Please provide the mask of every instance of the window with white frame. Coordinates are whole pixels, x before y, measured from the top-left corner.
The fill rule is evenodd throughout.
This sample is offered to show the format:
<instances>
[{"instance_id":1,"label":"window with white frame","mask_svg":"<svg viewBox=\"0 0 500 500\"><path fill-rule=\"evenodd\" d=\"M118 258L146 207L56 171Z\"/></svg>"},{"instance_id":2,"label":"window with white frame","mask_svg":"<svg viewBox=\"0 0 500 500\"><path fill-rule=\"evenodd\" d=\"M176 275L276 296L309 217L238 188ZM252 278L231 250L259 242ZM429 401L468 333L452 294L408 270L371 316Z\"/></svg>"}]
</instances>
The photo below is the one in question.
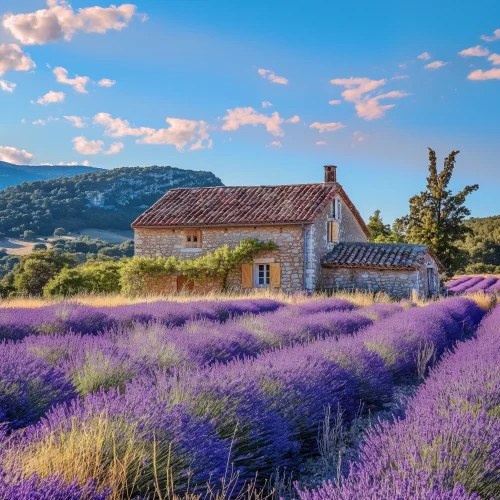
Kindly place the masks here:
<instances>
[{"instance_id":1,"label":"window with white frame","mask_svg":"<svg viewBox=\"0 0 500 500\"><path fill-rule=\"evenodd\" d=\"M332 203L332 218L337 219L341 219L342 215L342 207L341 202L339 199L335 198Z\"/></svg>"},{"instance_id":2,"label":"window with white frame","mask_svg":"<svg viewBox=\"0 0 500 500\"><path fill-rule=\"evenodd\" d=\"M266 287L270 285L270 264L255 264L255 287Z\"/></svg>"}]
</instances>

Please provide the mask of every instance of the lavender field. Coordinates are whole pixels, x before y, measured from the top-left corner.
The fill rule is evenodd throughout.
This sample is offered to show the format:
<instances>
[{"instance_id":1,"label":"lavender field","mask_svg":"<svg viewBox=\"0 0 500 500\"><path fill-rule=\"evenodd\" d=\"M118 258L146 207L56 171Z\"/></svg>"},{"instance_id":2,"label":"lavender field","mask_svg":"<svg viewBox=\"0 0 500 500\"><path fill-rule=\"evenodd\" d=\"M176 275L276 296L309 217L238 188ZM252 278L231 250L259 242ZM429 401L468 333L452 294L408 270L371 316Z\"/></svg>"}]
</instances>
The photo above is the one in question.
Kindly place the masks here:
<instances>
[{"instance_id":1,"label":"lavender field","mask_svg":"<svg viewBox=\"0 0 500 500\"><path fill-rule=\"evenodd\" d=\"M456 295L470 293L480 292L492 294L500 294L500 277L496 276L464 276L446 283L446 287L450 295Z\"/></svg>"},{"instance_id":2,"label":"lavender field","mask_svg":"<svg viewBox=\"0 0 500 500\"><path fill-rule=\"evenodd\" d=\"M341 298L314 299L291 304L269 299L184 302L160 302L96 308L66 301L38 308L0 308L0 499L159 499L197 495L224 498L273 495L272 483L279 470L299 475L305 464L320 462L325 452L318 445L328 408L340 413L342 429L392 408L402 388L414 388L426 379L406 408L406 417L368 430L357 461L341 466L342 485L330 482L310 488L306 481L297 483L297 490L287 495L306 500L338 498L498 498L499 451L494 438L498 433L500 308L488 314L471 299L454 297L420 307L408 301L361 306ZM459 446L451 437L456 433L461 436ZM252 493L242 493L252 484Z\"/></svg>"}]
</instances>

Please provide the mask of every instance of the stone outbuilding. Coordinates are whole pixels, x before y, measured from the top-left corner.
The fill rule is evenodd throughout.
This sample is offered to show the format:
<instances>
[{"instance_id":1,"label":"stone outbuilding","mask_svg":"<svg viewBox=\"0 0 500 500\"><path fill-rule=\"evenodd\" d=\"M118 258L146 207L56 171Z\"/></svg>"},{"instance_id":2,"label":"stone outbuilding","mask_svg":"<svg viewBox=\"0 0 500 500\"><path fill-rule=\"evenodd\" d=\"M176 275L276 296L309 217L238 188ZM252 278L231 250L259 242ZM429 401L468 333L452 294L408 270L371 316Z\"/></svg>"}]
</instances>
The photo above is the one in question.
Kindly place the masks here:
<instances>
[{"instance_id":1,"label":"stone outbuilding","mask_svg":"<svg viewBox=\"0 0 500 500\"><path fill-rule=\"evenodd\" d=\"M195 258L224 245L236 246L242 239L255 238L276 243L277 249L259 254L252 263L244 264L229 276L228 284L232 289L275 288L288 292L304 290L311 292L319 288L385 290L394 295L406 297L413 288L422 295L432 293L438 288L436 279L438 264L425 247L406 245L409 256L399 268L387 267L391 260L388 256L385 264L367 268L355 268L344 258L335 263L345 252L339 253L340 249L379 248L380 253L395 251L391 246L368 243L369 231L360 214L336 178L336 166L324 166L324 183L311 184L259 186L180 188L172 189L133 222L136 256L174 256L181 259ZM217 288L217 283L209 281L190 283L182 275L165 278L152 292L170 292L189 289L200 293ZM425 275L420 266L434 270ZM412 267L422 260L417 269Z\"/></svg>"},{"instance_id":2,"label":"stone outbuilding","mask_svg":"<svg viewBox=\"0 0 500 500\"><path fill-rule=\"evenodd\" d=\"M435 295L439 292L439 273L443 267L427 246L405 244L354 242L341 242L322 258L321 287L327 289L354 289L365 290L374 292L383 291L395 297L407 297L414 291L427 297Z\"/></svg>"}]
</instances>

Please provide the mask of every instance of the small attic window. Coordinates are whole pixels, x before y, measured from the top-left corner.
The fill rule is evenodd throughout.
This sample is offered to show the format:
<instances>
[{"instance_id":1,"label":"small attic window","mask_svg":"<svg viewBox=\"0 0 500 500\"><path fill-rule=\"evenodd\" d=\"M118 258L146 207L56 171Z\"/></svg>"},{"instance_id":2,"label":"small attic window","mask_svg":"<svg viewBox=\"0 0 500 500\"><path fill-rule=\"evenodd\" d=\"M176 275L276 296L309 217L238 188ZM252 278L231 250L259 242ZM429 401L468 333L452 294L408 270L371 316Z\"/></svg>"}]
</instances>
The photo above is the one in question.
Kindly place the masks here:
<instances>
[{"instance_id":1,"label":"small attic window","mask_svg":"<svg viewBox=\"0 0 500 500\"><path fill-rule=\"evenodd\" d=\"M186 230L185 233L185 248L201 248L201 231L197 230Z\"/></svg>"},{"instance_id":2,"label":"small attic window","mask_svg":"<svg viewBox=\"0 0 500 500\"><path fill-rule=\"evenodd\" d=\"M341 202L339 199L335 198L332 203L332 218L340 220L342 216L342 207Z\"/></svg>"}]
</instances>

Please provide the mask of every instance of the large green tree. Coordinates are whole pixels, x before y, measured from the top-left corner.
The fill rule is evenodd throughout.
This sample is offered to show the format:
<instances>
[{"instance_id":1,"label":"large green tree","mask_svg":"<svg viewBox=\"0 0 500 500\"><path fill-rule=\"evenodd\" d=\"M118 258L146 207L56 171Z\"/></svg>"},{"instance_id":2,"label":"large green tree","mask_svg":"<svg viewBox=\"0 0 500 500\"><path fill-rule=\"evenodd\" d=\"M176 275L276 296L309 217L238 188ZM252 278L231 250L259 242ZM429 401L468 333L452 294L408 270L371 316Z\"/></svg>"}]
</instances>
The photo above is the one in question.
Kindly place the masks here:
<instances>
[{"instance_id":1,"label":"large green tree","mask_svg":"<svg viewBox=\"0 0 500 500\"><path fill-rule=\"evenodd\" d=\"M381 214L381 212L378 208L371 217L370 215L369 221L367 225L370 231L370 236L369 240L373 242L383 242L387 241L391 234L391 230L389 225L384 223Z\"/></svg>"},{"instance_id":2,"label":"large green tree","mask_svg":"<svg viewBox=\"0 0 500 500\"><path fill-rule=\"evenodd\" d=\"M454 195L449 187L455 165L456 157L459 151L452 151L444 161L444 168L438 173L436 162L436 152L429 148L429 173L425 190L410 199L410 212L406 219L406 238L409 243L424 244L431 248L445 267L447 274L451 274L461 266L461 251L456 242L464 240L471 230L464 223L464 219L470 215L470 211L465 205L466 197L479 188L478 184L467 186Z\"/></svg>"}]
</instances>

